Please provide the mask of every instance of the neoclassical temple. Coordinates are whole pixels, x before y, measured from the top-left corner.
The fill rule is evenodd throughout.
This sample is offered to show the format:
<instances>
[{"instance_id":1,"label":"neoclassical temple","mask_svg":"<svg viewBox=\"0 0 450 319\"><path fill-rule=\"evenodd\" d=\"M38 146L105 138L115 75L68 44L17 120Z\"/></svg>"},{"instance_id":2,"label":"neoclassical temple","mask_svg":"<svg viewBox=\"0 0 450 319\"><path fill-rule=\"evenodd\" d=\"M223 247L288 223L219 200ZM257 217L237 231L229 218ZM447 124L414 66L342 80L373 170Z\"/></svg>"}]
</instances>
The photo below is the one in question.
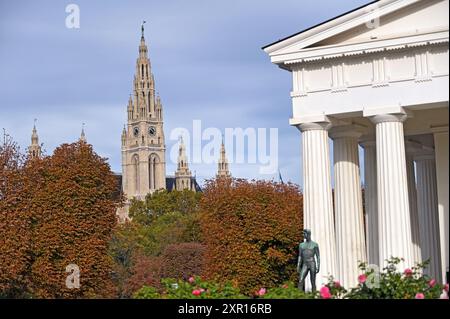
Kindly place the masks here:
<instances>
[{"instance_id":1,"label":"neoclassical temple","mask_svg":"<svg viewBox=\"0 0 450 319\"><path fill-rule=\"evenodd\" d=\"M448 281L449 261L449 141L448 132L449 110L449 76L448 55L449 27L449 0L379 0L263 47L273 63L292 74L292 117L288 122L300 130L302 147L304 206L304 226L311 229L313 239L319 243L322 258L319 276L324 283L328 274L334 274L346 287L357 285L358 261L365 261L382 267L391 256L405 258L400 267L411 267L415 262L431 259L425 273L440 281ZM359 145L364 149L364 159L359 159Z\"/></svg>"}]
</instances>

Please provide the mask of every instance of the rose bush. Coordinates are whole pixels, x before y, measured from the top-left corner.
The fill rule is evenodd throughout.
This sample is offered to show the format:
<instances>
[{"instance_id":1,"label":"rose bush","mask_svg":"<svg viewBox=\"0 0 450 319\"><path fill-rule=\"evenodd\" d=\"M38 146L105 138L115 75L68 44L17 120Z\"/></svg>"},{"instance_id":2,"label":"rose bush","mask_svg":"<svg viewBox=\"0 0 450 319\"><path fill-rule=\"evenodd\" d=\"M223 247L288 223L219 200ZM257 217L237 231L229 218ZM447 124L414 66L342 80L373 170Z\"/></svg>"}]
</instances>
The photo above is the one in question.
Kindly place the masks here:
<instances>
[{"instance_id":1,"label":"rose bush","mask_svg":"<svg viewBox=\"0 0 450 319\"><path fill-rule=\"evenodd\" d=\"M392 258L387 261L387 265L378 275L364 263L360 264L360 268L363 273L358 277L359 282L358 286L348 291L343 297L351 299L439 299L443 293L448 296L444 286L437 283L435 279L430 278L426 275L423 275L423 271L429 262L420 263L410 269L399 270L399 264L404 259L398 258Z\"/></svg>"},{"instance_id":2,"label":"rose bush","mask_svg":"<svg viewBox=\"0 0 450 319\"><path fill-rule=\"evenodd\" d=\"M139 290L134 294L134 298L139 299L240 299L249 298L239 292L241 291L232 282L219 283L204 281L199 277L191 277L186 281L171 279L163 279L162 282L164 288L158 293L155 288L145 286Z\"/></svg>"},{"instance_id":3,"label":"rose bush","mask_svg":"<svg viewBox=\"0 0 450 319\"><path fill-rule=\"evenodd\" d=\"M378 274L364 263L360 264L361 273L358 277L358 286L347 291L340 282L330 276L327 283L318 289L315 293L300 291L294 282L287 282L280 286L272 287L260 287L248 294L243 294L235 283L230 282L222 283L211 281L205 281L198 277L189 277L186 281L170 279L162 280L164 288L158 292L156 288L145 286L134 294L134 298L143 299L163 298L168 299L224 299L228 298L235 299L251 298L272 299L448 299L448 284L444 285L439 284L436 280L422 274L427 263L418 264L414 267L399 271L398 266L402 259L398 258L388 259L388 265Z\"/></svg>"}]
</instances>

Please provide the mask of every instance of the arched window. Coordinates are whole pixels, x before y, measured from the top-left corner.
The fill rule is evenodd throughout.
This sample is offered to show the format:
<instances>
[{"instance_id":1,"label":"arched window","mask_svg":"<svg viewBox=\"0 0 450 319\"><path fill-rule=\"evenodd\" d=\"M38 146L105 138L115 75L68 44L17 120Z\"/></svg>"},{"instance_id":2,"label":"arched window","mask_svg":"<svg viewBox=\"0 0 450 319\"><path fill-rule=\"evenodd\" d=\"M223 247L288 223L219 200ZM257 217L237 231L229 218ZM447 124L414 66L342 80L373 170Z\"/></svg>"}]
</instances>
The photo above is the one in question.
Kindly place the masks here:
<instances>
[{"instance_id":1,"label":"arched window","mask_svg":"<svg viewBox=\"0 0 450 319\"><path fill-rule=\"evenodd\" d=\"M142 63L141 68L141 77L144 78L144 66Z\"/></svg>"},{"instance_id":2,"label":"arched window","mask_svg":"<svg viewBox=\"0 0 450 319\"><path fill-rule=\"evenodd\" d=\"M138 195L140 190L139 184L140 185L139 166L139 158L137 154L136 153L133 157L132 162L132 173L133 185L134 189L131 191L134 191L134 195Z\"/></svg>"},{"instance_id":3,"label":"arched window","mask_svg":"<svg viewBox=\"0 0 450 319\"><path fill-rule=\"evenodd\" d=\"M159 158L157 154L151 154L149 158L149 188L152 190L156 190L157 186L157 182L159 177L157 167L158 169L159 162Z\"/></svg>"}]
</instances>

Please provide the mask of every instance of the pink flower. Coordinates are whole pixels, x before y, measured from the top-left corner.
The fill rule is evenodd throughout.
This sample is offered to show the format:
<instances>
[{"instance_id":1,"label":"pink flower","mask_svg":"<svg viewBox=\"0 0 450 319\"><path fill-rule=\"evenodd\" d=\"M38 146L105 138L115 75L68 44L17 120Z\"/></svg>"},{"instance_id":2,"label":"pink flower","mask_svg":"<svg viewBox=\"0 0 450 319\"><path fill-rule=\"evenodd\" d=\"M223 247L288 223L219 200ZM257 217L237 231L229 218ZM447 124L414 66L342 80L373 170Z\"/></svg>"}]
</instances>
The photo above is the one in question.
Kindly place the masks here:
<instances>
[{"instance_id":1,"label":"pink flower","mask_svg":"<svg viewBox=\"0 0 450 319\"><path fill-rule=\"evenodd\" d=\"M327 286L323 286L320 290L320 294L323 299L330 299L332 296L328 287Z\"/></svg>"},{"instance_id":2,"label":"pink flower","mask_svg":"<svg viewBox=\"0 0 450 319\"><path fill-rule=\"evenodd\" d=\"M193 283L195 282L195 278L194 277L190 277L188 280L188 282L192 284Z\"/></svg>"},{"instance_id":3,"label":"pink flower","mask_svg":"<svg viewBox=\"0 0 450 319\"><path fill-rule=\"evenodd\" d=\"M286 285L285 283L282 287L282 288L287 289L288 287L287 283Z\"/></svg>"},{"instance_id":4,"label":"pink flower","mask_svg":"<svg viewBox=\"0 0 450 319\"><path fill-rule=\"evenodd\" d=\"M428 283L428 284L431 288L435 286L436 284L436 280L435 279L431 279Z\"/></svg>"},{"instance_id":5,"label":"pink flower","mask_svg":"<svg viewBox=\"0 0 450 319\"><path fill-rule=\"evenodd\" d=\"M444 289L448 294L449 288L449 284L447 284L449 283L445 284Z\"/></svg>"},{"instance_id":6,"label":"pink flower","mask_svg":"<svg viewBox=\"0 0 450 319\"><path fill-rule=\"evenodd\" d=\"M265 288L261 288L258 292L257 290L257 295L261 296L265 295L267 291L266 290Z\"/></svg>"},{"instance_id":7,"label":"pink flower","mask_svg":"<svg viewBox=\"0 0 450 319\"><path fill-rule=\"evenodd\" d=\"M335 288L340 288L341 286L340 282L339 281L335 281L334 284Z\"/></svg>"},{"instance_id":8,"label":"pink flower","mask_svg":"<svg viewBox=\"0 0 450 319\"><path fill-rule=\"evenodd\" d=\"M408 277L412 276L413 273L411 269L409 268L408 268L404 270L404 274L407 278Z\"/></svg>"},{"instance_id":9,"label":"pink flower","mask_svg":"<svg viewBox=\"0 0 450 319\"><path fill-rule=\"evenodd\" d=\"M200 291L201 293L205 292L205 289L201 288Z\"/></svg>"},{"instance_id":10,"label":"pink flower","mask_svg":"<svg viewBox=\"0 0 450 319\"><path fill-rule=\"evenodd\" d=\"M362 274L358 276L358 281L360 284L364 284L366 282L367 278L368 277L364 274Z\"/></svg>"},{"instance_id":11,"label":"pink flower","mask_svg":"<svg viewBox=\"0 0 450 319\"><path fill-rule=\"evenodd\" d=\"M196 296L200 296L201 295L201 291L198 289L196 289L192 291L192 294Z\"/></svg>"},{"instance_id":12,"label":"pink flower","mask_svg":"<svg viewBox=\"0 0 450 319\"><path fill-rule=\"evenodd\" d=\"M418 293L415 295L415 299L425 299L425 297L423 293Z\"/></svg>"}]
</instances>

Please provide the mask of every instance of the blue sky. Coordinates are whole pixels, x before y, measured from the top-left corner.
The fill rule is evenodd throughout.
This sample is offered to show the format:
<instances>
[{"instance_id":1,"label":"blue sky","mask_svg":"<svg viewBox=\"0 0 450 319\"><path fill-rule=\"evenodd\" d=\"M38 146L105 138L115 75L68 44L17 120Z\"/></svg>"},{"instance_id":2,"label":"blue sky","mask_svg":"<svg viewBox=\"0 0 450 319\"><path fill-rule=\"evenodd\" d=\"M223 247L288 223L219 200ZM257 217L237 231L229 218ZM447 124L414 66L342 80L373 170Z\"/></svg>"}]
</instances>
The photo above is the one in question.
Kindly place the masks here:
<instances>
[{"instance_id":1,"label":"blue sky","mask_svg":"<svg viewBox=\"0 0 450 319\"><path fill-rule=\"evenodd\" d=\"M52 0L30 1L0 1L0 128L4 128L24 149L29 143L34 118L38 119L37 126L40 139L49 155L58 144L78 140L82 123L86 123L87 138L101 156L107 157L113 170L120 173L120 134L126 119L126 104L131 90L140 34L141 21L146 20L146 37L157 89L162 97L167 149L177 142L168 138L170 130L177 127L192 128L193 120L202 120L202 127L233 128L278 128L279 142L279 167L284 179L300 184L301 175L300 132L287 124L292 110L289 94L291 87L291 75L272 64L260 47L369 2L369 0L296 0L267 1L263 0L218 1L214 0L115 1L56 1ZM248 178L272 178L276 175L260 175L256 164L231 164L233 176ZM80 29L69 29L65 27L66 7L71 2L80 7ZM196 164L190 166L201 181L214 175L217 167L213 164ZM173 174L176 165L168 160L166 174Z\"/></svg>"}]
</instances>

